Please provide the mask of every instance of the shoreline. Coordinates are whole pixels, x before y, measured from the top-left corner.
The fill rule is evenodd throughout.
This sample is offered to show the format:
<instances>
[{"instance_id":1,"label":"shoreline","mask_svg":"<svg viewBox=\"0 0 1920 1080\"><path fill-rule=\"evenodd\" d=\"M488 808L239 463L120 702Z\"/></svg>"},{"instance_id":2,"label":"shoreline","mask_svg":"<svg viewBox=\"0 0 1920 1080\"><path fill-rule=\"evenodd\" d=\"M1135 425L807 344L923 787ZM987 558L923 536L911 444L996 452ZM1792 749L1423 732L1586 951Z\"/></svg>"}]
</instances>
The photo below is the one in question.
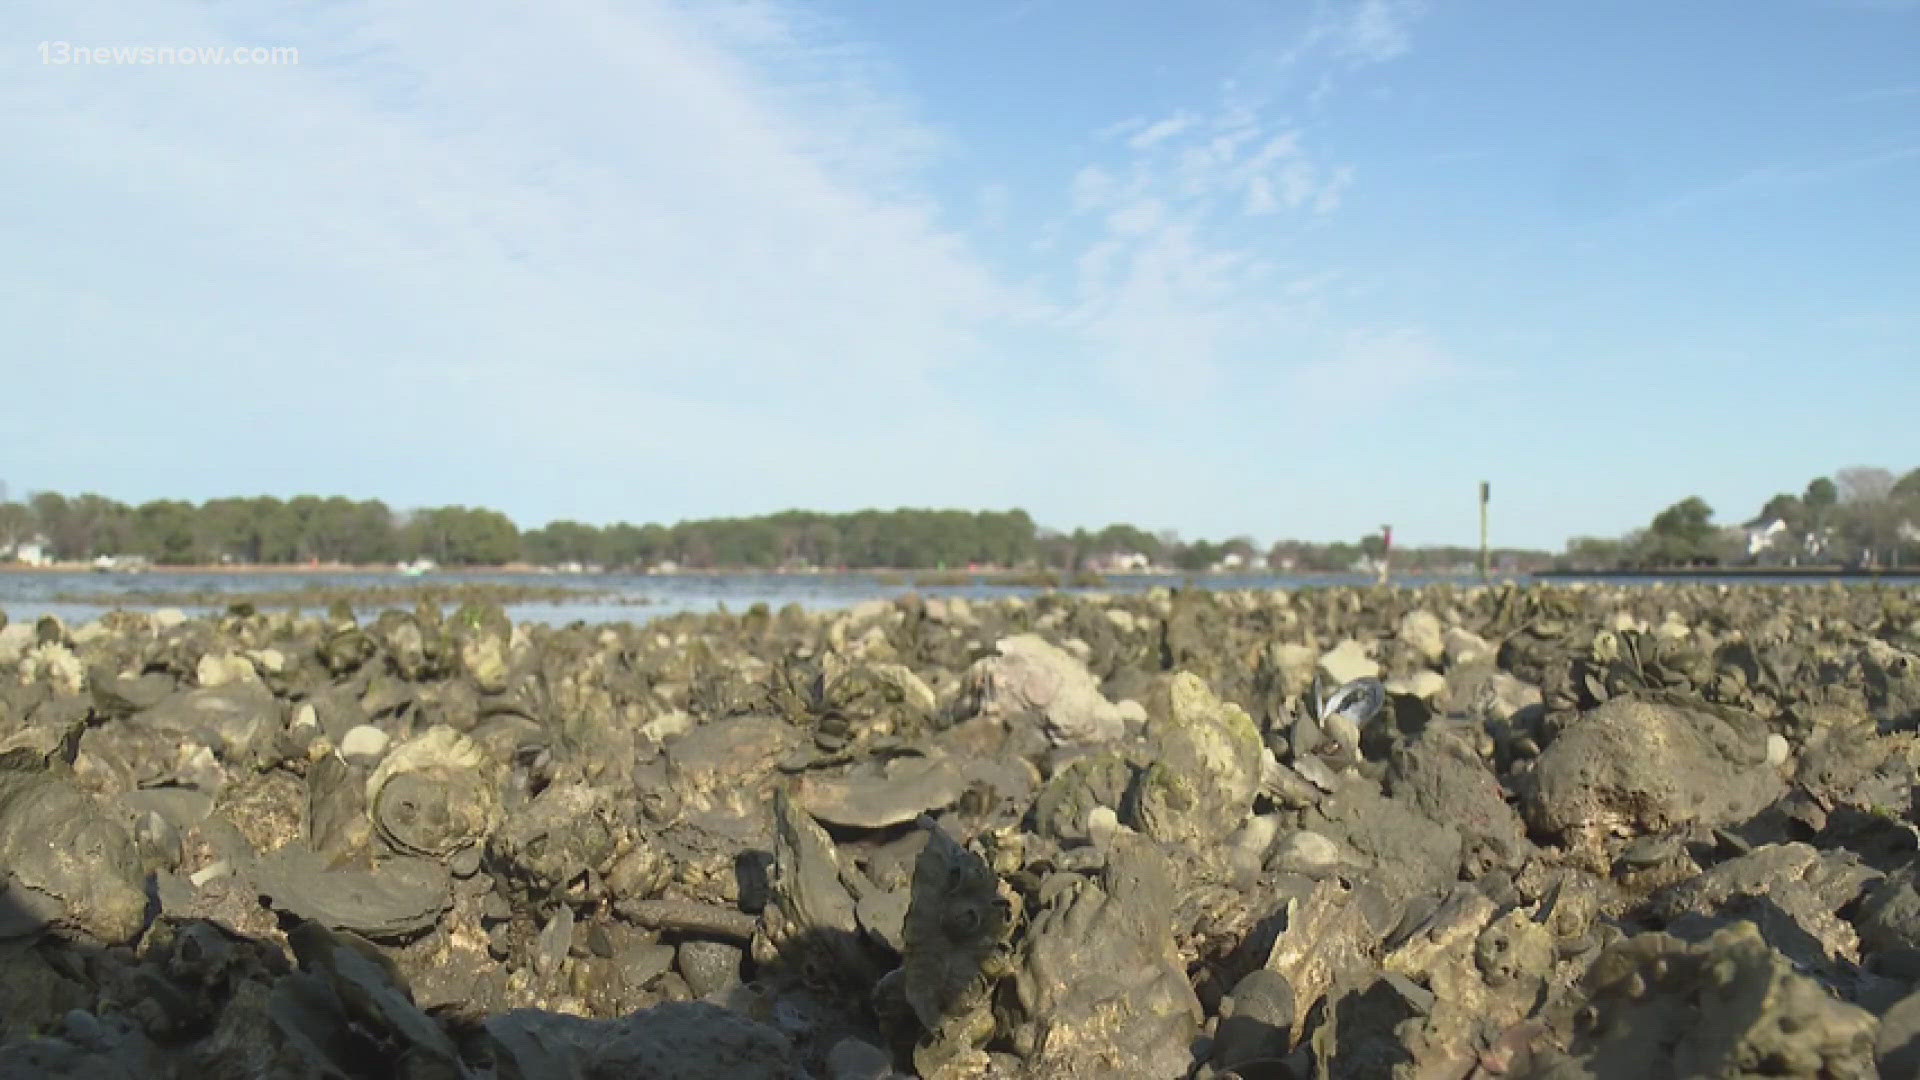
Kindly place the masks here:
<instances>
[{"instance_id":1,"label":"shoreline","mask_svg":"<svg viewBox=\"0 0 1920 1080\"><path fill-rule=\"evenodd\" d=\"M1792 578L1815 580L1843 579L1850 580L1875 579L1920 579L1920 567L1863 568L1834 566L1798 566L1794 567L1694 567L1651 569L1540 570L1533 573L1532 577L1544 580L1609 580L1643 578L1690 580L1710 580L1718 578Z\"/></svg>"},{"instance_id":2,"label":"shoreline","mask_svg":"<svg viewBox=\"0 0 1920 1080\"><path fill-rule=\"evenodd\" d=\"M973 584L1095 589L1132 580L1161 579L1269 581L1276 586L1348 581L1358 573L1280 571L1255 569L1186 571L1173 569L1091 571L910 568L819 569L731 568L585 572L563 571L524 563L436 568L423 574L408 574L392 564L263 564L151 565L135 570L100 570L88 562L37 566L0 562L0 576L88 575L108 578L191 576L238 578L283 576L322 580L341 577L376 577L420 585L502 575L520 575L562 582L610 578L723 579L773 578L876 581L895 587L960 587ZM1482 580L1474 573L1403 571L1394 574L1388 584L1404 581L1447 581L1473 585L1528 579L1546 582L1608 581L1650 579L1681 582L1756 579L1920 581L1920 566L1876 568L1832 566L1760 567L1756 566L1607 569L1543 569L1495 573Z\"/></svg>"},{"instance_id":3,"label":"shoreline","mask_svg":"<svg viewBox=\"0 0 1920 1080\"><path fill-rule=\"evenodd\" d=\"M392 564L227 564L149 565L137 570L100 570L90 562L69 562L38 566L16 563L0 563L0 574L57 574L96 573L102 576L136 576L147 574L258 576L276 574L334 575L383 575L406 576ZM503 564L489 567L456 567L438 568L430 573L437 575L455 575L479 573L520 573L547 574L541 568L528 564ZM564 575L554 572L551 576L587 576L583 575Z\"/></svg>"},{"instance_id":4,"label":"shoreline","mask_svg":"<svg viewBox=\"0 0 1920 1080\"><path fill-rule=\"evenodd\" d=\"M584 572L564 571L523 563L465 566L440 566L423 574L409 575L390 564L267 564L149 565L136 570L99 570L89 562L37 566L0 562L0 574L40 575L88 573L106 577L135 577L145 575L263 576L274 575L346 576L351 575L404 577L412 579L509 574L521 574L560 578L637 577L681 578L718 577L868 578L913 578L993 581L1051 576L1066 582L1078 577L1117 580L1152 578L1265 578L1281 581L1304 581L1361 576L1357 571L1300 572L1254 569L1188 571L1170 567L1138 570L981 569L977 570L930 567L835 569L727 568L684 568L668 571L618 571ZM1395 577L1467 579L1474 574L1405 570ZM1529 572L1517 571L1493 577L1528 576Z\"/></svg>"}]
</instances>

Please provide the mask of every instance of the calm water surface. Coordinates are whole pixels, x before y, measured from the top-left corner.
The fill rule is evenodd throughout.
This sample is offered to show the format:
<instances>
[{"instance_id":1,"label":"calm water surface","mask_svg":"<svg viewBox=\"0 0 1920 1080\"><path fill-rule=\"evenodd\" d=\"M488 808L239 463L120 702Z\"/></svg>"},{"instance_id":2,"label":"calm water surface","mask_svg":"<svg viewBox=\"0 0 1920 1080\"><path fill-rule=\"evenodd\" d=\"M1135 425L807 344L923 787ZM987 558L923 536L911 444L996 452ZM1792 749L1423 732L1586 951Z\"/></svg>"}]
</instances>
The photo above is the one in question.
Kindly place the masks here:
<instances>
[{"instance_id":1,"label":"calm water surface","mask_svg":"<svg viewBox=\"0 0 1920 1080\"><path fill-rule=\"evenodd\" d=\"M962 596L973 600L1036 595L1048 590L1036 587L984 583L914 587L907 578L859 574L692 574L658 575L502 573L440 574L410 577L397 573L324 572L217 574L152 571L137 574L65 573L0 573L0 609L13 621L53 614L74 626L114 609L151 610L159 605L139 594L209 593L214 595L316 591L316 600L300 608L317 612L325 607L316 590L335 588L447 587L475 583L575 590L579 596L506 605L514 621L550 624L644 622L660 616L686 612L743 611L759 602L776 609L793 602L808 610L832 609L916 591L925 596ZM1260 574L1207 574L1199 575L1114 575L1094 589L1061 588L1061 592L1137 593L1158 586L1180 587L1188 583L1217 590L1276 589L1368 585L1372 576L1357 574L1283 577ZM1732 575L1685 578L1689 583L1816 586L1826 579ZM1423 577L1395 576L1395 584L1478 584L1476 577ZM1606 585L1674 584L1684 579L1649 577L1607 579ZM219 612L225 604L170 604L195 615ZM1883 579L1882 584L1913 589L1915 577ZM1874 579L1838 579L1851 586L1872 587ZM1530 577L1507 575L1494 580L1529 583Z\"/></svg>"},{"instance_id":2,"label":"calm water surface","mask_svg":"<svg viewBox=\"0 0 1920 1080\"><path fill-rule=\"evenodd\" d=\"M777 609L792 602L807 610L827 610L916 591L925 596L962 596L973 600L1036 595L1048 590L1035 587L984 583L914 587L908 579L852 574L612 575L516 573L445 574L410 577L395 573L296 573L202 574L155 571L134 574L68 573L0 573L0 610L15 622L52 613L73 626L115 609L147 610L172 605L193 615L223 611L224 604L158 604L140 594L316 592L315 601L300 608L317 612L325 607L318 590L344 588L446 587L477 583L576 590L581 595L555 600L508 604L507 613L515 620L560 625L572 623L644 622L660 616L685 612L744 611L758 602ZM1063 592L1133 593L1159 586L1179 587L1190 581L1204 588L1230 590L1368 584L1372 577L1357 574L1283 578L1267 575L1208 574L1204 575L1115 575L1097 589L1059 589ZM1444 580L1468 584L1477 579L1396 577L1396 583L1415 584Z\"/></svg>"}]
</instances>

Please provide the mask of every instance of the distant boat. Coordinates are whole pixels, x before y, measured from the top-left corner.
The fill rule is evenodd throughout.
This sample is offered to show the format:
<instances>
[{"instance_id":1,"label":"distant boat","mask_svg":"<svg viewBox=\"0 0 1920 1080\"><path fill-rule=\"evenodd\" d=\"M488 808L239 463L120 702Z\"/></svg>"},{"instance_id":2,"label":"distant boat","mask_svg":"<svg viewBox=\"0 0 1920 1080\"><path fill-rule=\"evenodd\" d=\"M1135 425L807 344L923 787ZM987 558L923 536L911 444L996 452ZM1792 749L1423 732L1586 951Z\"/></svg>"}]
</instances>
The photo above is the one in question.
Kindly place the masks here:
<instances>
[{"instance_id":1,"label":"distant boat","mask_svg":"<svg viewBox=\"0 0 1920 1080\"><path fill-rule=\"evenodd\" d=\"M421 558L400 563L397 566L398 572L406 576L421 576L435 569L436 565L432 560Z\"/></svg>"},{"instance_id":2,"label":"distant boat","mask_svg":"<svg viewBox=\"0 0 1920 1080\"><path fill-rule=\"evenodd\" d=\"M138 573L146 571L150 564L146 557L138 555L122 555L114 556L102 555L95 558L92 563L92 570L97 573Z\"/></svg>"}]
</instances>

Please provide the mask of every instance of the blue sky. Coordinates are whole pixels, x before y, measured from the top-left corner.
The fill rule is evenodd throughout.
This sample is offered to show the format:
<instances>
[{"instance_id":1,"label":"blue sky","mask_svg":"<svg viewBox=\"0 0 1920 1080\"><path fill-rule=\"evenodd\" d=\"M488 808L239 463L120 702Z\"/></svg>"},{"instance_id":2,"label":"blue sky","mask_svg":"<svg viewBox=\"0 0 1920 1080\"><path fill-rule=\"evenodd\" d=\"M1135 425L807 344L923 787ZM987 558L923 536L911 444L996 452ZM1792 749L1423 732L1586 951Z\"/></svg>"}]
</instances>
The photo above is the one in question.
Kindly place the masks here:
<instances>
[{"instance_id":1,"label":"blue sky","mask_svg":"<svg viewBox=\"0 0 1920 1080\"><path fill-rule=\"evenodd\" d=\"M121 499L303 493L498 507L527 527L553 519L659 521L804 508L1021 506L1052 527L1126 522L1213 538L1347 540L1392 521L1398 543L1474 542L1477 482L1492 482L1495 542L1558 548L1573 534L1619 534L1690 493L1742 521L1772 493L1848 465L1920 466L1920 0L1545 4L1533 0L800 2L620 0L441 3L11 0L0 72L0 326L0 476L12 489L94 490ZM267 66L43 63L40 42L77 46L297 47L298 62Z\"/></svg>"}]
</instances>

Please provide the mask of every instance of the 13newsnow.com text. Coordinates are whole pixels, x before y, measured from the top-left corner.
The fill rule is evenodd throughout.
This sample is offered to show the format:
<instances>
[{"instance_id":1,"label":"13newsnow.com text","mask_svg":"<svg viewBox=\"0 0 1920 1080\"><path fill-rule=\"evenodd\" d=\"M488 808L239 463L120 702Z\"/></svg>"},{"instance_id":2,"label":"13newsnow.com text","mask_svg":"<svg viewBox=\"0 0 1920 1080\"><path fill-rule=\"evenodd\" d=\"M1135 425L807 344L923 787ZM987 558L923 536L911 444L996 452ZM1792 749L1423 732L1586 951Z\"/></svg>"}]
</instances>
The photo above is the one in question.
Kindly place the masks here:
<instances>
[{"instance_id":1,"label":"13newsnow.com text","mask_svg":"<svg viewBox=\"0 0 1920 1080\"><path fill-rule=\"evenodd\" d=\"M88 66L276 66L297 64L299 60L298 48L291 46L258 46L80 45L66 41L41 41L37 48L43 65Z\"/></svg>"}]
</instances>

